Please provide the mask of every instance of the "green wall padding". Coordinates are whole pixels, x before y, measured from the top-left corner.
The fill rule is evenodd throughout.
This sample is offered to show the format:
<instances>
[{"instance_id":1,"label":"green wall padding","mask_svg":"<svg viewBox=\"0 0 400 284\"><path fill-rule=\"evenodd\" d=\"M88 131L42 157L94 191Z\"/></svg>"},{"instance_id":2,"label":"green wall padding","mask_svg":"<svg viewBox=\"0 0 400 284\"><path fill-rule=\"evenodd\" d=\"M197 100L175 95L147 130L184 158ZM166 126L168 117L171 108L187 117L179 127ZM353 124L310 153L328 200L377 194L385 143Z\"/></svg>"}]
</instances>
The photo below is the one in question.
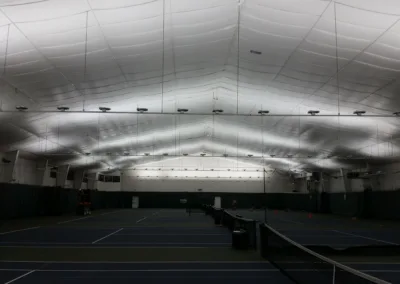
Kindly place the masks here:
<instances>
[{"instance_id":1,"label":"green wall padding","mask_svg":"<svg viewBox=\"0 0 400 284\"><path fill-rule=\"evenodd\" d=\"M189 206L196 209L201 203L212 204L216 196L221 197L223 208L231 208L233 200L237 200L237 208L263 208L266 204L268 208L282 210L287 209L313 212L330 213L347 216L353 216L369 218L400 219L400 191L383 191L355 192L347 193L344 200L344 193L303 194L295 193L237 193L215 192L113 192L91 191L92 209L121 208L132 208L132 196L139 196L139 208L185 208ZM78 201L78 191L71 189L67 189L16 184L0 184L0 220L36 216L57 215L74 212ZM182 204L180 199L187 199L188 204Z\"/></svg>"},{"instance_id":2,"label":"green wall padding","mask_svg":"<svg viewBox=\"0 0 400 284\"><path fill-rule=\"evenodd\" d=\"M346 198L344 198L345 193L341 192L342 193L330 193L330 207L331 213L339 215L348 216L354 217L363 215L363 207L364 192L352 192L346 193Z\"/></svg>"},{"instance_id":3,"label":"green wall padding","mask_svg":"<svg viewBox=\"0 0 400 284\"><path fill-rule=\"evenodd\" d=\"M72 189L66 189L51 187L45 187L30 185L0 183L0 219L6 220L9 219L37 216L60 215L66 213L74 212L77 204L77 191Z\"/></svg>"}]
</instances>

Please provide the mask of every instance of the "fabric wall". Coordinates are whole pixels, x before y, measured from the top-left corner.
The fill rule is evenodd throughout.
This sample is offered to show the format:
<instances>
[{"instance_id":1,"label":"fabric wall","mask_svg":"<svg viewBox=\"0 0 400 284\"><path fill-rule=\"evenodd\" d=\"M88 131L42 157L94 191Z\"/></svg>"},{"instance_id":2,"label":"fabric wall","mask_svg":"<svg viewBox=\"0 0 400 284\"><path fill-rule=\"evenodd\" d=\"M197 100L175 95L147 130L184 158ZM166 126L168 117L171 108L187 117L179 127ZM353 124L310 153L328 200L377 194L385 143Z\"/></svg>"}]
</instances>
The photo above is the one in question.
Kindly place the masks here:
<instances>
[{"instance_id":1,"label":"fabric wall","mask_svg":"<svg viewBox=\"0 0 400 284\"><path fill-rule=\"evenodd\" d=\"M69 189L64 189L52 187L33 186L18 184L4 184L0 184L0 219L8 219L47 215L59 215L70 212L74 212L77 202L77 191Z\"/></svg>"}]
</instances>

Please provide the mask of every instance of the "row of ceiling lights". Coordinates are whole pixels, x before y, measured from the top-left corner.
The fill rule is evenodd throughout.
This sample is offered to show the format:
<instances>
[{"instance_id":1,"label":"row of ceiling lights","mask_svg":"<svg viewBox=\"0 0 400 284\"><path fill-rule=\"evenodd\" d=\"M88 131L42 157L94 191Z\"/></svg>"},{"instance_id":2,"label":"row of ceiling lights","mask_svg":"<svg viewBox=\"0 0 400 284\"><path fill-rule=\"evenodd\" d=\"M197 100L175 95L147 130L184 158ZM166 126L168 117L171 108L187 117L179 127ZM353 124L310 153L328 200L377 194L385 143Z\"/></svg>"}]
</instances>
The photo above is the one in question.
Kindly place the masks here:
<instances>
[{"instance_id":1,"label":"row of ceiling lights","mask_svg":"<svg viewBox=\"0 0 400 284\"><path fill-rule=\"evenodd\" d=\"M214 169L209 169L211 170L200 170L202 171L214 171ZM160 171L164 170L162 168L158 168L159 172ZM150 169L146 168L144 170L153 170L155 169ZM141 169L133 168L133 170L139 170ZM173 171L176 169L172 168L169 170ZM258 169L256 170L255 171L257 172L261 171ZM184 168L185 171L189 170L186 168ZM198 171L199 169L196 168L195 171ZM231 171L231 169L227 169L227 171ZM255 170L250 170L250 172L255 172L253 171ZM192 170L188 169L190 170L188 171L193 171L193 168ZM243 169L243 171L246 171L246 169ZM219 170L217 171L221 171L223 170ZM167 170L169 169L164 169ZM237 171L239 171L238 169Z\"/></svg>"},{"instance_id":2,"label":"row of ceiling lights","mask_svg":"<svg viewBox=\"0 0 400 284\"><path fill-rule=\"evenodd\" d=\"M276 155L272 154L270 155L268 155L272 158L292 158L295 156L291 154L284 156L277 157ZM252 158L252 157L257 158L262 158L265 156L255 156L251 154L248 154L247 157ZM151 156L151 154L149 153L145 153L142 155L131 155L134 156ZM123 156L131 156L129 152L124 152ZM335 156L333 155L327 155L326 158L332 158ZM353 158L353 155L348 155L344 158ZM111 152L107 152L106 155L108 156L112 156L112 154ZM91 154L90 152L86 152L85 154L86 156L90 156ZM207 155L206 153L202 153L199 155L203 157ZM162 156L169 156L169 154L167 153L163 153ZM189 154L187 153L183 153L182 156L189 156ZM222 157L228 157L230 156L227 154L223 154ZM313 156L312 155L308 155L307 158L313 158ZM153 155L156 157L162 155ZM220 157L222 156L211 156L214 157ZM297 157L300 158L306 158L304 157ZM237 156L231 156L234 157L239 157ZM173 156L177 156L179 155L175 155ZM342 157L337 157L340 158Z\"/></svg>"},{"instance_id":3,"label":"row of ceiling lights","mask_svg":"<svg viewBox=\"0 0 400 284\"><path fill-rule=\"evenodd\" d=\"M145 153L142 155L133 155L136 156L151 156L151 154L149 153ZM130 156L130 153L128 152L124 152L123 156ZM293 155L289 154L285 157L289 158L293 158ZM247 157L251 158L255 156L251 154L249 154L248 153ZM112 154L111 152L107 152L106 155L108 156L112 156ZM203 157L207 155L206 153L202 153L199 155ZM169 156L169 154L167 153L163 153L162 156ZM189 154L188 153L184 153L181 155L185 156L189 156ZM221 155L224 157L228 157L230 155L226 154ZM272 154L270 155L269 156L273 158L277 156ZM92 154L88 152L84 154L88 156ZM309 155L306 157L311 158L314 156ZM256 156L256 158L258 157L260 158L264 156ZM159 155L153 155L156 156L161 156ZM217 156L212 156L215 157L219 157ZM178 155L173 155L176 156ZM237 156L232 156L235 157ZM330 157L332 157L331 155Z\"/></svg>"},{"instance_id":4,"label":"row of ceiling lights","mask_svg":"<svg viewBox=\"0 0 400 284\"><path fill-rule=\"evenodd\" d=\"M366 111L361 110L357 110L352 113L358 116L362 116L362 115L366 114ZM308 114L314 116L320 113L320 111L316 110L310 110L309 109ZM62 112L68 111L71 108L62 106L61 107L57 107L58 110ZM111 108L107 107L99 107L99 111L106 112L111 111ZM190 110L188 109L183 108L179 108L178 107L177 112L182 113L180 114L186 113ZM15 108L19 111L24 111L28 110L28 107L22 106L18 106ZM269 110L260 110L259 109L258 114L263 115L269 114ZM144 113L148 111L148 108L137 108L137 112ZM215 114L220 114L224 112L222 109L214 109L212 112ZM400 116L400 112L394 112L393 115L398 116Z\"/></svg>"},{"instance_id":5,"label":"row of ceiling lights","mask_svg":"<svg viewBox=\"0 0 400 284\"><path fill-rule=\"evenodd\" d=\"M291 154L290 154L283 156L281 156L277 157L276 155L272 154L268 156L272 157L270 158L292 158L295 156ZM142 155L132 155L128 152L124 152L124 156L139 156L137 157L144 156L151 156L151 154L149 153L145 153ZM262 158L265 156L255 156L251 154L248 154L247 157L252 158L252 157L257 158ZM337 156L339 157L337 158L354 158L353 155L348 155L344 157ZM228 154L224 154L221 156L209 156L212 157L229 157L229 155ZM91 155L90 151L85 153L86 157ZM108 156L112 156L112 152L107 152L106 155ZM333 155L327 155L326 158L332 158L335 156ZM202 153L199 155L203 157L207 155L206 153ZM183 153L182 156L189 156L189 154L187 153ZM308 158L312 158L315 156L309 155L307 155L307 159ZM169 154L165 152L162 156L169 156ZM234 157L245 157L243 156L231 156ZM155 156L153 157L161 156L162 155L153 155ZM297 157L300 158L306 158L306 157ZM362 158L361 156L357 158ZM179 156L177 155L172 155L175 156Z\"/></svg>"},{"instance_id":6,"label":"row of ceiling lights","mask_svg":"<svg viewBox=\"0 0 400 284\"><path fill-rule=\"evenodd\" d=\"M160 177L165 178L169 178L166 176L135 176L138 178L142 177L143 179L144 177L151 178L158 178ZM231 179L232 178L231 176L229 177L223 177L217 176L219 177L210 177L207 176L203 177L199 177L202 178L227 178ZM244 178L251 178L249 179L253 178L251 176L249 177L243 177ZM234 177L235 178L239 178L239 179L243 178L239 176L240 177ZM262 177L253 177L256 178L260 179ZM179 178L179 176L175 176L175 178ZM189 178L189 176L185 176L185 178ZM197 178L197 176L192 177L195 178Z\"/></svg>"}]
</instances>

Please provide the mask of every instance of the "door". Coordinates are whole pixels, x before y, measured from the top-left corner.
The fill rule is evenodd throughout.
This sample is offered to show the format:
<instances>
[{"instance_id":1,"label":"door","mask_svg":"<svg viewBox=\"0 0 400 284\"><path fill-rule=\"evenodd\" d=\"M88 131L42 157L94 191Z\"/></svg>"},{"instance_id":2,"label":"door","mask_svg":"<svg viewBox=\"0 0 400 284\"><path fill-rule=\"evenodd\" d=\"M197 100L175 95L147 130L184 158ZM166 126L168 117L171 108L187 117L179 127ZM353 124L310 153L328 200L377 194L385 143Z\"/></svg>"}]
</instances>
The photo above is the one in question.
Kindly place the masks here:
<instances>
[{"instance_id":1,"label":"door","mask_svg":"<svg viewBox=\"0 0 400 284\"><path fill-rule=\"evenodd\" d=\"M132 199L132 208L139 208L139 197L135 196L133 196Z\"/></svg>"},{"instance_id":2,"label":"door","mask_svg":"<svg viewBox=\"0 0 400 284\"><path fill-rule=\"evenodd\" d=\"M221 208L221 197L214 197L214 207L217 208Z\"/></svg>"}]
</instances>

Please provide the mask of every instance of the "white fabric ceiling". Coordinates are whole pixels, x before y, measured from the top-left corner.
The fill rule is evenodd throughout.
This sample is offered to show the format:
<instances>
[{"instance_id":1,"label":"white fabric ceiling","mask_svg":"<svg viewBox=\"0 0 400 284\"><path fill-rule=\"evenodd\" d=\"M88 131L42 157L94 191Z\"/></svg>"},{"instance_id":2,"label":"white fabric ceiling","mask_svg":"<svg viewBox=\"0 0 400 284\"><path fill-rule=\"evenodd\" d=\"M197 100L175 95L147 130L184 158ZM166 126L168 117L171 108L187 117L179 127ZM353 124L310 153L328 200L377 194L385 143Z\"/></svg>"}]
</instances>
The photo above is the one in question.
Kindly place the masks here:
<instances>
[{"instance_id":1,"label":"white fabric ceiling","mask_svg":"<svg viewBox=\"0 0 400 284\"><path fill-rule=\"evenodd\" d=\"M400 2L396 0L240 0L140 0L0 0L0 94L1 98L0 151L18 149L35 157L48 156L58 163L117 168L125 168L159 159L172 159L185 153L198 157L201 151L213 156L227 155L253 164L285 169L326 168L344 167L361 161L374 162L391 161L400 155L399 119L391 114L400 110L399 86L400 58ZM132 114L120 112L135 112L137 107L144 107L154 114ZM73 113L55 113L58 106L68 106ZM111 107L113 113L97 113L99 106ZM30 109L24 113L16 112L14 107L23 105ZM353 116L354 110L365 110L369 116ZM174 114L178 108L189 108L189 114ZM305 116L309 110L320 110L320 116ZM270 111L270 115L262 117L256 114L262 109ZM211 115L214 109L224 109L223 115ZM89 161L85 153L91 153Z\"/></svg>"}]
</instances>

